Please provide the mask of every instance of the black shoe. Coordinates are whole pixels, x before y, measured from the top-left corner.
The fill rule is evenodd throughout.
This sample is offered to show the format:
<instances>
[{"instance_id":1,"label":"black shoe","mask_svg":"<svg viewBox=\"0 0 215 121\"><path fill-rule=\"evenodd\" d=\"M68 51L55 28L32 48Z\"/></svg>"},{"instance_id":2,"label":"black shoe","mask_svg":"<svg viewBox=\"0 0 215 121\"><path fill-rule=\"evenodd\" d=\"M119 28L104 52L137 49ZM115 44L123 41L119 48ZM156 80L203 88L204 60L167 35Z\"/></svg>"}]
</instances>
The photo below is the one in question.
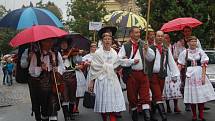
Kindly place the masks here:
<instances>
[{"instance_id":1,"label":"black shoe","mask_svg":"<svg viewBox=\"0 0 215 121\"><path fill-rule=\"evenodd\" d=\"M197 121L197 119L192 119L192 121Z\"/></svg>"},{"instance_id":2,"label":"black shoe","mask_svg":"<svg viewBox=\"0 0 215 121\"><path fill-rule=\"evenodd\" d=\"M131 117L132 115L132 121L138 121L138 114L137 110L133 110L135 111L132 111Z\"/></svg>"},{"instance_id":3,"label":"black shoe","mask_svg":"<svg viewBox=\"0 0 215 121\"><path fill-rule=\"evenodd\" d=\"M190 112L191 111L190 106L185 106L185 110L186 112Z\"/></svg>"},{"instance_id":4,"label":"black shoe","mask_svg":"<svg viewBox=\"0 0 215 121\"><path fill-rule=\"evenodd\" d=\"M154 113L155 112L151 111L150 112L151 117L149 118L151 118L150 121L159 121L155 118Z\"/></svg>"},{"instance_id":5,"label":"black shoe","mask_svg":"<svg viewBox=\"0 0 215 121\"><path fill-rule=\"evenodd\" d=\"M120 112L116 112L114 113L117 118L122 118L122 116Z\"/></svg>"},{"instance_id":6,"label":"black shoe","mask_svg":"<svg viewBox=\"0 0 215 121\"><path fill-rule=\"evenodd\" d=\"M150 121L151 120L150 111L149 109L144 109L143 111L144 117L144 121Z\"/></svg>"},{"instance_id":7,"label":"black shoe","mask_svg":"<svg viewBox=\"0 0 215 121\"><path fill-rule=\"evenodd\" d=\"M172 113L172 111L170 107L168 108L167 109L167 113Z\"/></svg>"},{"instance_id":8,"label":"black shoe","mask_svg":"<svg viewBox=\"0 0 215 121\"><path fill-rule=\"evenodd\" d=\"M210 108L205 106L204 109L205 111L210 110Z\"/></svg>"},{"instance_id":9,"label":"black shoe","mask_svg":"<svg viewBox=\"0 0 215 121\"><path fill-rule=\"evenodd\" d=\"M200 119L200 121L206 121L206 119Z\"/></svg>"},{"instance_id":10,"label":"black shoe","mask_svg":"<svg viewBox=\"0 0 215 121\"><path fill-rule=\"evenodd\" d=\"M42 121L49 121L49 119L42 119Z\"/></svg>"},{"instance_id":11,"label":"black shoe","mask_svg":"<svg viewBox=\"0 0 215 121\"><path fill-rule=\"evenodd\" d=\"M62 107L62 108L64 116L65 121L69 121L74 120L72 117L72 115L70 111L69 105L65 105L63 106Z\"/></svg>"},{"instance_id":12,"label":"black shoe","mask_svg":"<svg viewBox=\"0 0 215 121\"><path fill-rule=\"evenodd\" d=\"M162 121L167 121L167 117L166 114L163 103L159 103L158 105L157 103L157 107L160 115L162 119Z\"/></svg>"}]
</instances>

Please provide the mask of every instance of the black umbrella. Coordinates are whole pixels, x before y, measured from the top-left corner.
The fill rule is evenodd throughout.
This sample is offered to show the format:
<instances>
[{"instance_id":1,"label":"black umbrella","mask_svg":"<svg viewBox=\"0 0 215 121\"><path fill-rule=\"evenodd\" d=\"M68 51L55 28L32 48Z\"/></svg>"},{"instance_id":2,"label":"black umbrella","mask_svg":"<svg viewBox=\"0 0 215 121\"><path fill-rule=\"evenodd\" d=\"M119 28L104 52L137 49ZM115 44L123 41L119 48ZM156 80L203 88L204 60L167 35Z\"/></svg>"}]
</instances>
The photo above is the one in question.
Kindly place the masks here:
<instances>
[{"instance_id":1,"label":"black umbrella","mask_svg":"<svg viewBox=\"0 0 215 121\"><path fill-rule=\"evenodd\" d=\"M90 40L85 37L79 33L73 33L69 34L67 37L66 35L66 39L70 40L69 41L70 47L75 48L81 49L87 51L91 50L90 49L90 42L91 44Z\"/></svg>"}]
</instances>

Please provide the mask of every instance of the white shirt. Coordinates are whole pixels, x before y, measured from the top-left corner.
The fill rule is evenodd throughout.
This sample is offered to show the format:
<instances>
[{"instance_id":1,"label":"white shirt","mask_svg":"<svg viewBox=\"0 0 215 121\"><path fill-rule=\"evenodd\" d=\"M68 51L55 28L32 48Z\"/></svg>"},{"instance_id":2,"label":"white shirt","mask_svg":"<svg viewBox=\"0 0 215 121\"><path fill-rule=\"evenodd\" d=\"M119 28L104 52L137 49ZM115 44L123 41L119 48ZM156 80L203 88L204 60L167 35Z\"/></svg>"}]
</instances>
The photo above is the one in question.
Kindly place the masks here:
<instances>
[{"instance_id":1,"label":"white shirt","mask_svg":"<svg viewBox=\"0 0 215 121\"><path fill-rule=\"evenodd\" d=\"M131 59L133 55L133 45L132 48L130 57L128 57L129 59L129 61L133 61L134 63L134 59L139 59L139 63L130 65L129 64L125 65L121 65L126 67L130 66L132 66L130 67L134 70L143 70L143 66L144 62L142 62L141 56L139 50L139 48L136 53L136 54L133 59ZM150 48L148 48L148 50L145 56L146 60L150 62L154 59L155 55L152 49ZM120 50L118 54L118 55L121 59L125 57L126 55L126 54L125 50L124 45L123 45Z\"/></svg>"},{"instance_id":2,"label":"white shirt","mask_svg":"<svg viewBox=\"0 0 215 121\"><path fill-rule=\"evenodd\" d=\"M169 68L171 72L172 76L172 77L179 76L180 74L179 70L175 61L174 60L172 53L170 48L168 48L168 59L165 59L168 61L168 65L167 65ZM153 73L159 73L160 71L160 70L161 62L160 64L161 59L161 55L158 49L156 47L156 55L153 68Z\"/></svg>"},{"instance_id":3,"label":"white shirt","mask_svg":"<svg viewBox=\"0 0 215 121\"><path fill-rule=\"evenodd\" d=\"M42 68L39 66L37 66L37 59L36 54L33 54L30 62L29 70L29 74L33 77L39 77L42 71ZM58 65L57 70L60 74L63 74L65 71L65 67L63 63L62 56L61 57L60 53L58 53L58 58L57 56L58 61ZM48 66L48 71L51 71L52 69L52 67L50 63L49 55L43 56L42 54L41 57L41 62L43 62L47 64Z\"/></svg>"}]
</instances>

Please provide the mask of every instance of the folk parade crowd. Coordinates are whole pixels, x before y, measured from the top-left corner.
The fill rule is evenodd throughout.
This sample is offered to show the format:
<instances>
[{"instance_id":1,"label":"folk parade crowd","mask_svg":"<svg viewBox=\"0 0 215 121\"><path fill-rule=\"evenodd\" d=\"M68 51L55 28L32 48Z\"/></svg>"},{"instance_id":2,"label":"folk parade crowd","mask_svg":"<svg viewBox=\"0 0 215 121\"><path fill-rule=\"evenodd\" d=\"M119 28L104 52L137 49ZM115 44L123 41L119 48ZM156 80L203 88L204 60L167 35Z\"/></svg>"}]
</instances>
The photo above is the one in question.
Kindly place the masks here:
<instances>
[{"instance_id":1,"label":"folk parade crowd","mask_svg":"<svg viewBox=\"0 0 215 121\"><path fill-rule=\"evenodd\" d=\"M138 116L141 111L145 121L158 121L155 116L156 109L163 121L168 121L167 113L172 112L170 105L170 101L174 101L174 113L181 113L180 108L177 101L182 98L186 107L186 111L192 111L192 121L197 121L198 117L202 121L206 121L204 115L204 104L209 101L215 100L215 93L211 83L206 76L206 70L209 58L201 48L201 44L197 37L192 36L192 27L186 26L182 31L184 38L183 38L171 46L170 36L161 31L150 31L147 40L141 40L141 30L137 27L133 26L129 32L130 39L121 46L117 43L114 37L117 30L115 27L104 27L97 33L101 41L99 48L96 43L92 42L90 46L90 51L87 55L85 51L75 48L71 48L68 40L62 40L55 43L52 39L46 39L30 45L23 53L21 57L20 64L22 68L28 69L28 82L32 105L32 113L35 117L36 121L58 121L58 112L61 108L64 115L65 121L75 120L74 114L79 112L79 100L83 97L85 97L85 93L95 94L94 111L100 114L103 121L116 121L119 116L121 116L121 112L126 111L125 99L123 94L122 83L126 84L127 95L129 106L126 110L130 111L132 121L139 121ZM167 106L166 112L164 105L165 101ZM200 113L197 116L197 106Z\"/></svg>"}]
</instances>

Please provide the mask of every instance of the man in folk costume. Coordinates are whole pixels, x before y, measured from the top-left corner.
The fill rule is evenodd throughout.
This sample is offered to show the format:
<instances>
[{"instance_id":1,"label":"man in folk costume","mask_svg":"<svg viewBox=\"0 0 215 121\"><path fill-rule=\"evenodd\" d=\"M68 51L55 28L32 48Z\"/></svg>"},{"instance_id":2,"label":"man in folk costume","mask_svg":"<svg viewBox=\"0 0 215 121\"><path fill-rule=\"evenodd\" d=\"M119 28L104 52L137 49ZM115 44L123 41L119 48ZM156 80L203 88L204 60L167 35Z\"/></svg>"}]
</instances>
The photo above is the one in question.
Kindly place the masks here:
<instances>
[{"instance_id":1,"label":"man in folk costume","mask_svg":"<svg viewBox=\"0 0 215 121\"><path fill-rule=\"evenodd\" d=\"M131 37L130 41L124 44L121 48L118 54L121 59L125 58L133 60L133 64L128 66L124 66L123 69L123 79L126 83L127 89L127 94L130 107L130 108L132 112L132 120L134 121L138 121L138 115L137 108L138 104L141 104L142 106L145 121L150 121L150 87L148 78L146 73L148 68L147 66L149 62L153 61L153 60L155 56L153 50L149 48L147 44L143 43L143 42L140 38L140 30L139 28L135 26L131 28L130 33L130 37ZM138 101L138 97L139 95L139 99Z\"/></svg>"},{"instance_id":2,"label":"man in folk costume","mask_svg":"<svg viewBox=\"0 0 215 121\"><path fill-rule=\"evenodd\" d=\"M35 102L35 105L33 111L35 112L36 120L39 121L57 121L57 112L60 108L60 104L58 102L58 97L56 92L55 83L56 80L53 79L53 71L60 73L58 74L63 74L65 67L64 67L61 55L57 52L52 51L51 49L53 46L53 40L51 39L45 39L47 40L42 40L40 43L41 51L36 53L33 53L31 58L30 60L29 71L30 77L29 81L30 85L34 85L32 90L32 94L34 94L32 97L33 102Z\"/></svg>"},{"instance_id":3,"label":"man in folk costume","mask_svg":"<svg viewBox=\"0 0 215 121\"><path fill-rule=\"evenodd\" d=\"M62 40L60 44L60 48L61 48L60 52L62 56L64 65L66 69L66 70L63 74L65 84L64 85L64 89L63 96L62 105L65 121L69 121L73 119L72 114L74 113L73 110L74 106L76 102L76 98L77 82L75 71L75 69L78 69L79 67L80 66L76 66L73 60L73 56L79 53L80 50L76 49L69 49L68 41L66 40Z\"/></svg>"},{"instance_id":4,"label":"man in folk costume","mask_svg":"<svg viewBox=\"0 0 215 121\"><path fill-rule=\"evenodd\" d=\"M155 44L149 47L154 51L155 55L155 58L150 65L148 72L150 82L150 86L152 93L153 101L157 102L156 103L156 106L162 119L162 121L167 121L166 112L165 114L164 104L162 96L165 82L165 78L167 75L167 67L169 67L170 71L172 74L172 80L176 80L177 79L176 77L180 75L179 70L174 60L170 49L164 45L163 46L164 37L164 33L161 31L157 31L155 40Z\"/></svg>"}]
</instances>

